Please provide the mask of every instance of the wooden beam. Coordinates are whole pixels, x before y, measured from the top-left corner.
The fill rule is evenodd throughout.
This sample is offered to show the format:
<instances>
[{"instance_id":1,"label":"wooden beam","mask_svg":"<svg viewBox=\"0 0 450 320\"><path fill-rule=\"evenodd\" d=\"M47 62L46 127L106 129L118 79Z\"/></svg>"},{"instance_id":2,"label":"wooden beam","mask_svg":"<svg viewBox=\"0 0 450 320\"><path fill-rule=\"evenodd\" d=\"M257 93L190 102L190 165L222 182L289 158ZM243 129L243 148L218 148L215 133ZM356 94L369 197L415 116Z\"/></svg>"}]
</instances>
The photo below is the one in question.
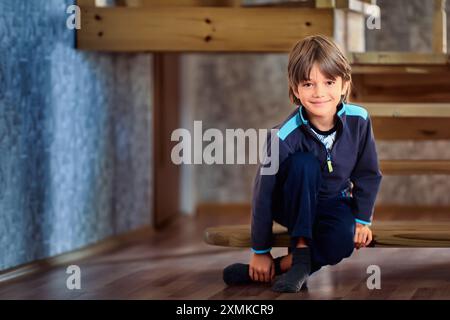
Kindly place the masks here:
<instances>
[{"instance_id":1,"label":"wooden beam","mask_svg":"<svg viewBox=\"0 0 450 320\"><path fill-rule=\"evenodd\" d=\"M450 139L450 126L448 125L450 116L450 104L446 103L371 103L361 102L360 105L367 109L372 118L374 134L377 140L437 140Z\"/></svg>"},{"instance_id":2,"label":"wooden beam","mask_svg":"<svg viewBox=\"0 0 450 320\"><path fill-rule=\"evenodd\" d=\"M432 36L433 44L433 52L438 53L447 53L447 26L445 6L446 6L446 0L434 0L434 4L433 27L433 38Z\"/></svg>"},{"instance_id":3,"label":"wooden beam","mask_svg":"<svg viewBox=\"0 0 450 320\"><path fill-rule=\"evenodd\" d=\"M374 240L370 246L381 247L450 247L450 222L446 221L434 222L416 222L407 220L405 221L375 221L371 228L374 236ZM221 246L249 248L251 246L250 225L223 225L225 226L211 227L206 229L204 235L204 240L207 244ZM290 237L286 228L274 222L273 229L273 240L272 247L290 247Z\"/></svg>"},{"instance_id":4,"label":"wooden beam","mask_svg":"<svg viewBox=\"0 0 450 320\"><path fill-rule=\"evenodd\" d=\"M347 55L349 62L353 65L381 65L379 64L388 65L449 65L449 55L442 53L425 53L403 52L352 52Z\"/></svg>"},{"instance_id":5,"label":"wooden beam","mask_svg":"<svg viewBox=\"0 0 450 320\"><path fill-rule=\"evenodd\" d=\"M76 0L76 4L81 7L106 7L111 6L111 4L107 2L109 1L107 0ZM126 1L124 0L115 0L118 2L114 3L117 5L120 1ZM130 0L128 1L132 1L134 0ZM138 1L140 0L135 0Z\"/></svg>"},{"instance_id":6,"label":"wooden beam","mask_svg":"<svg viewBox=\"0 0 450 320\"><path fill-rule=\"evenodd\" d=\"M416 141L439 140L445 140L450 139L450 133L449 118L424 118L416 117L418 118L398 117L373 117L372 120L374 134L376 139L389 141L396 140L411 140Z\"/></svg>"},{"instance_id":7,"label":"wooden beam","mask_svg":"<svg viewBox=\"0 0 450 320\"><path fill-rule=\"evenodd\" d=\"M315 7L318 8L335 8L336 6L336 0L315 0Z\"/></svg>"},{"instance_id":8,"label":"wooden beam","mask_svg":"<svg viewBox=\"0 0 450 320\"><path fill-rule=\"evenodd\" d=\"M242 1L241 6L250 7L304 7L315 8L317 7L316 3L321 0L280 0L275 2L272 0L263 0L265 1L258 0L256 3L251 0L247 1ZM321 8L334 8L329 6L325 6Z\"/></svg>"},{"instance_id":9,"label":"wooden beam","mask_svg":"<svg viewBox=\"0 0 450 320\"><path fill-rule=\"evenodd\" d=\"M402 117L411 118L415 117L426 118L450 118L450 103L388 103L360 102L361 105L368 110L369 114L373 117L392 117L397 118Z\"/></svg>"},{"instance_id":10,"label":"wooden beam","mask_svg":"<svg viewBox=\"0 0 450 320\"><path fill-rule=\"evenodd\" d=\"M168 138L174 130L178 128L180 124L180 55L176 53L158 53L153 55L153 89L154 93L153 110L153 139L152 143L153 149L153 184L152 188L153 198L153 225L159 229L171 222L180 214L180 203L179 199L180 189L180 176L181 168L173 163L170 157L171 151L175 147L176 143Z\"/></svg>"},{"instance_id":11,"label":"wooden beam","mask_svg":"<svg viewBox=\"0 0 450 320\"><path fill-rule=\"evenodd\" d=\"M76 4L81 7L95 7L96 5L96 0L76 0Z\"/></svg>"},{"instance_id":12,"label":"wooden beam","mask_svg":"<svg viewBox=\"0 0 450 320\"><path fill-rule=\"evenodd\" d=\"M352 74L352 80L353 84L351 94L351 101L357 103L361 101L368 102L377 102L404 103L408 102L427 103L439 103L450 102L450 71L447 67L441 68L443 70L434 70L437 72L432 74L410 73L390 73Z\"/></svg>"},{"instance_id":13,"label":"wooden beam","mask_svg":"<svg viewBox=\"0 0 450 320\"><path fill-rule=\"evenodd\" d=\"M372 118L374 134L377 140L435 140L450 139L450 127L448 126L450 115L450 104L446 103L369 103L361 102L360 105L367 109Z\"/></svg>"},{"instance_id":14,"label":"wooden beam","mask_svg":"<svg viewBox=\"0 0 450 320\"><path fill-rule=\"evenodd\" d=\"M407 221L375 221L371 229L372 229L374 236L374 241L373 245L376 247L443 247L447 248L450 247L450 222L446 221L433 222L419 221L418 222L406 220Z\"/></svg>"},{"instance_id":15,"label":"wooden beam","mask_svg":"<svg viewBox=\"0 0 450 320\"><path fill-rule=\"evenodd\" d=\"M116 4L119 6L138 7L156 7L160 6L177 7L198 7L202 6L213 7L226 7L241 6L241 0L116 0Z\"/></svg>"},{"instance_id":16,"label":"wooden beam","mask_svg":"<svg viewBox=\"0 0 450 320\"><path fill-rule=\"evenodd\" d=\"M196 8L186 7L173 8L167 7L141 8L98 8L82 7L82 29L77 31L77 49L89 50L120 51L132 52L143 51L183 51L204 52L208 51L231 52L235 51L244 52L288 52L296 41L304 37L319 33L329 36L333 36L333 10L329 9L289 8L236 8L200 7Z\"/></svg>"},{"instance_id":17,"label":"wooden beam","mask_svg":"<svg viewBox=\"0 0 450 320\"><path fill-rule=\"evenodd\" d=\"M423 77L425 75L450 74L450 64L442 65L437 64L433 65L431 64L425 65L415 65L411 64L405 65L389 65L363 64L359 65L352 64L352 75L397 75L401 74L408 75L419 75Z\"/></svg>"},{"instance_id":18,"label":"wooden beam","mask_svg":"<svg viewBox=\"0 0 450 320\"><path fill-rule=\"evenodd\" d=\"M411 175L418 174L416 175L433 174L441 174L450 175L450 160L381 160L380 165L382 173L388 175Z\"/></svg>"}]
</instances>

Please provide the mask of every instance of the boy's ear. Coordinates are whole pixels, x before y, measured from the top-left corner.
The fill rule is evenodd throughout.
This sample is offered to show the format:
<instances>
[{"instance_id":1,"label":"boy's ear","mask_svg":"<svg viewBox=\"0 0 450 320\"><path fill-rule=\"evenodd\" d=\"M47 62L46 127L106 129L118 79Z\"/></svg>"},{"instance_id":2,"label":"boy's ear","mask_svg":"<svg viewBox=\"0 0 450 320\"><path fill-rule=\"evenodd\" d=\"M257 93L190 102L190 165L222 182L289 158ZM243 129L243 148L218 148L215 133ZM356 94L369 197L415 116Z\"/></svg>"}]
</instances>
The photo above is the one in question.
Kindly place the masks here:
<instances>
[{"instance_id":1,"label":"boy's ear","mask_svg":"<svg viewBox=\"0 0 450 320\"><path fill-rule=\"evenodd\" d=\"M299 97L298 88L296 88L293 86L292 85L292 90L295 96L299 99Z\"/></svg>"},{"instance_id":2,"label":"boy's ear","mask_svg":"<svg viewBox=\"0 0 450 320\"><path fill-rule=\"evenodd\" d=\"M342 95L345 95L348 89L350 83L349 81L345 81L343 84L342 93Z\"/></svg>"}]
</instances>

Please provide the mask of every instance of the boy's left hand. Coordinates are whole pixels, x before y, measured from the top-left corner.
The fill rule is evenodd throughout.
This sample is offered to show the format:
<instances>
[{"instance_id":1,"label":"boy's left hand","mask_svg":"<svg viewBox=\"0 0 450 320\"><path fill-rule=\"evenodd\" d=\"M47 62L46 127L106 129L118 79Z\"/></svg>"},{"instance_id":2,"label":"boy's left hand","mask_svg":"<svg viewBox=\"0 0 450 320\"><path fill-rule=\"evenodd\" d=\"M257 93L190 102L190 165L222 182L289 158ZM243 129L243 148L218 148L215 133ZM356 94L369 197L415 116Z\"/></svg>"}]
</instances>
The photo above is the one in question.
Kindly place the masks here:
<instances>
[{"instance_id":1,"label":"boy's left hand","mask_svg":"<svg viewBox=\"0 0 450 320\"><path fill-rule=\"evenodd\" d=\"M354 239L355 247L356 249L360 249L361 247L365 247L371 243L372 239L372 232L368 226L356 222L356 226Z\"/></svg>"}]
</instances>

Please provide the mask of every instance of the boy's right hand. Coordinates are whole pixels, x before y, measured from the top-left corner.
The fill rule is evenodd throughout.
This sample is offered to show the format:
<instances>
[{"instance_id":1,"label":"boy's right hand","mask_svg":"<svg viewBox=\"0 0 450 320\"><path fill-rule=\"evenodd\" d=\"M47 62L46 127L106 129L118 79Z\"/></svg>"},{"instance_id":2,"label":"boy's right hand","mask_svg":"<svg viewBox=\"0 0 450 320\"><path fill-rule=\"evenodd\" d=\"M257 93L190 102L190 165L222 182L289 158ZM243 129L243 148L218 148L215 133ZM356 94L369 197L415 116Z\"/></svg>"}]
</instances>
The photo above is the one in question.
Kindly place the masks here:
<instances>
[{"instance_id":1,"label":"boy's right hand","mask_svg":"<svg viewBox=\"0 0 450 320\"><path fill-rule=\"evenodd\" d=\"M275 275L275 270L274 261L270 253L263 254L259 254L253 253L250 261L249 268L249 274L250 278L254 281L265 282L271 282Z\"/></svg>"}]
</instances>

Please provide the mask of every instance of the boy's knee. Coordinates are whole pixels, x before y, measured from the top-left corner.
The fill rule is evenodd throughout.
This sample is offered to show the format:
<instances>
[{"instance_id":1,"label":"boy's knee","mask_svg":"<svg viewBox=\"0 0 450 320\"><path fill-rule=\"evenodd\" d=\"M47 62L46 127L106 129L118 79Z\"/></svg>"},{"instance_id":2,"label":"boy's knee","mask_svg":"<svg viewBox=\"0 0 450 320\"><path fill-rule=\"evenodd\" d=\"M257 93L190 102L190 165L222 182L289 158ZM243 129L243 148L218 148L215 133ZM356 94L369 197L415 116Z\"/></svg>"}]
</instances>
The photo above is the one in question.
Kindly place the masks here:
<instances>
[{"instance_id":1,"label":"boy's knee","mask_svg":"<svg viewBox=\"0 0 450 320\"><path fill-rule=\"evenodd\" d=\"M354 250L354 234L349 230L343 230L337 231L328 237L326 246L328 246L323 255L326 260L326 264L333 265L338 263L345 258L350 257Z\"/></svg>"},{"instance_id":2,"label":"boy's knee","mask_svg":"<svg viewBox=\"0 0 450 320\"><path fill-rule=\"evenodd\" d=\"M335 264L339 262L343 259L349 257L353 253L354 247L354 243L353 236L349 233L345 234L347 235L342 235L339 241L341 241L338 248L337 249L332 256L332 264Z\"/></svg>"}]
</instances>

